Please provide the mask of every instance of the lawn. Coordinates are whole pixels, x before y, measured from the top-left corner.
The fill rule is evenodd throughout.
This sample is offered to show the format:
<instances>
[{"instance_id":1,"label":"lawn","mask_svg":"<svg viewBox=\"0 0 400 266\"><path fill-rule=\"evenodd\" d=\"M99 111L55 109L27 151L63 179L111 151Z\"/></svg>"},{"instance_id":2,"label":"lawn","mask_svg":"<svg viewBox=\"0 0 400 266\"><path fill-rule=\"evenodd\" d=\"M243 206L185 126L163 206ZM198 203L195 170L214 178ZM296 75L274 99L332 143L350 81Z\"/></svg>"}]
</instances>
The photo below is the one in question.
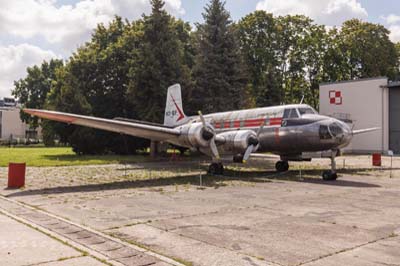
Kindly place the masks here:
<instances>
[{"instance_id":1,"label":"lawn","mask_svg":"<svg viewBox=\"0 0 400 266\"><path fill-rule=\"evenodd\" d=\"M79 156L74 153L70 147L58 147L54 148L40 147L18 147L12 148L4 147L0 147L0 167L7 167L9 162L19 163L24 162L29 166L36 166L40 167L49 166L62 166L85 165L97 165L104 164L127 163L142 162L150 159L150 157L141 155L120 156L118 155L89 155Z\"/></svg>"}]
</instances>

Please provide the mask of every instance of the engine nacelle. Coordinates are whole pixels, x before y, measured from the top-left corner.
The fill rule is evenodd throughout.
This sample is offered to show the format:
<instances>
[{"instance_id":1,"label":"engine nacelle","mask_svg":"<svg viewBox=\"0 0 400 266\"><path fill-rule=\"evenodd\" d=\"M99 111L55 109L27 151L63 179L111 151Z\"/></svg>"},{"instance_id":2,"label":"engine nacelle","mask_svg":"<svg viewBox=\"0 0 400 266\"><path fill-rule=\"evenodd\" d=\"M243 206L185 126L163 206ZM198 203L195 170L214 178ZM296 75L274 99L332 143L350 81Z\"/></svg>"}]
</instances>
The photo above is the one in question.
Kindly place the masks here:
<instances>
[{"instance_id":1,"label":"engine nacelle","mask_svg":"<svg viewBox=\"0 0 400 266\"><path fill-rule=\"evenodd\" d=\"M239 131L234 131L226 132L218 134L218 138L222 137L225 141L223 145L221 145L222 150L223 148L224 153L229 153L236 154L238 153L243 154L252 143L255 146L257 146L258 142L257 134L253 131L249 130L237 130Z\"/></svg>"},{"instance_id":2,"label":"engine nacelle","mask_svg":"<svg viewBox=\"0 0 400 266\"><path fill-rule=\"evenodd\" d=\"M206 122L206 126L209 130L209 132L204 132L204 128L202 124L203 123L192 123L194 124L190 124L182 126L181 129L180 141L182 142L181 145L189 147L204 148L210 147L209 146L210 140L213 136L214 135L210 136L211 132L215 132L215 131L211 124L207 123Z\"/></svg>"}]
</instances>

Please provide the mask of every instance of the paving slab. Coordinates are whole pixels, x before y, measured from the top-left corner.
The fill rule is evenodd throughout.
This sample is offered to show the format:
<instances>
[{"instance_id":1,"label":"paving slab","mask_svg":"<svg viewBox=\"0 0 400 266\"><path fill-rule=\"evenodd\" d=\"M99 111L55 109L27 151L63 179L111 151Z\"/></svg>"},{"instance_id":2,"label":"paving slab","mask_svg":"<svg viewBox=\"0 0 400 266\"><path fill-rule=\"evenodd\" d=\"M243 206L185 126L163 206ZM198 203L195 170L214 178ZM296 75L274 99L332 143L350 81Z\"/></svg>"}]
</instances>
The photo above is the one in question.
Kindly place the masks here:
<instances>
[{"instance_id":1,"label":"paving slab","mask_svg":"<svg viewBox=\"0 0 400 266\"><path fill-rule=\"evenodd\" d=\"M108 264L105 264L93 258L88 256L83 256L85 257L72 258L59 261L55 261L51 262L37 264L37 266L105 266Z\"/></svg>"},{"instance_id":2,"label":"paving slab","mask_svg":"<svg viewBox=\"0 0 400 266\"><path fill-rule=\"evenodd\" d=\"M307 263L303 265L310 266L332 266L341 265L364 266L387 265L396 266L400 265L399 255L400 251L400 237L390 237L390 238L379 241L362 246L346 252L342 252L328 257L319 259L313 262Z\"/></svg>"},{"instance_id":3,"label":"paving slab","mask_svg":"<svg viewBox=\"0 0 400 266\"><path fill-rule=\"evenodd\" d=\"M70 247L26 225L20 223L0 213L0 264L9 266L30 265L51 261L56 261L63 258L73 257L82 255L81 253Z\"/></svg>"},{"instance_id":4,"label":"paving slab","mask_svg":"<svg viewBox=\"0 0 400 266\"><path fill-rule=\"evenodd\" d=\"M193 263L193 265L224 265L228 266L253 265L276 265L264 260L252 257L194 239L185 237L174 233L161 230L148 225L141 224L116 230L120 233L118 236L124 239L141 243L147 246L152 250L156 250L164 254L168 254L172 257L178 257L189 263Z\"/></svg>"},{"instance_id":5,"label":"paving slab","mask_svg":"<svg viewBox=\"0 0 400 266\"><path fill-rule=\"evenodd\" d=\"M146 255L140 254L139 254L135 256L122 258L116 259L116 261L120 262L127 266L148 266L156 264L159 261L154 258Z\"/></svg>"},{"instance_id":6,"label":"paving slab","mask_svg":"<svg viewBox=\"0 0 400 266\"><path fill-rule=\"evenodd\" d=\"M27 187L25 191L2 190L0 194L6 195L11 199L38 207L48 212L128 242L143 245L156 252L201 266L252 265L344 265L399 265L400 253L396 235L400 235L400 207L399 202L400 189L400 158L394 158L393 178L389 179L389 171L371 167L371 156L349 156L337 159L339 170L344 162L347 170L341 174L338 182L325 182L320 179L318 171L309 172L303 171L301 176L295 171L277 176L270 173L271 162L260 161L258 165L251 162L247 168L230 176L218 177L212 182L204 177L205 185L200 190L196 179L185 178L194 170L176 163L156 167L166 167L165 171L153 171L151 175L140 173L137 169L124 178L119 165L110 166L28 169ZM127 264L138 254L129 248L111 249L108 242L95 241L86 232L75 232L67 226L49 221L39 216L32 216L37 223L47 224L60 232L70 232L69 239L86 238L90 246L104 252L116 261L120 260ZM329 167L329 160L316 160L312 163L292 163L294 167L313 167L321 169ZM389 164L388 158L383 158L384 168ZM22 215L29 216L23 208L18 210ZM155 265L165 263L158 261Z\"/></svg>"}]
</instances>

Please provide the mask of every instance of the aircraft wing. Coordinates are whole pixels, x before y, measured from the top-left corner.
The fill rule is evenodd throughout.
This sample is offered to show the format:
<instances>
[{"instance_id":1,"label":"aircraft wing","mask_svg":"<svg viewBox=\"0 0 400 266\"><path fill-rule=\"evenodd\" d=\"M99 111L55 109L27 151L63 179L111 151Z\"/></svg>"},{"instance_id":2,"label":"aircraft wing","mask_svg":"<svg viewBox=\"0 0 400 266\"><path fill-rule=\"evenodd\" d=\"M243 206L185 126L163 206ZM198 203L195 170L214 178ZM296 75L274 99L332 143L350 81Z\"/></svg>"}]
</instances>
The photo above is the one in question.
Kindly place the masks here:
<instances>
[{"instance_id":1,"label":"aircraft wing","mask_svg":"<svg viewBox=\"0 0 400 266\"><path fill-rule=\"evenodd\" d=\"M382 129L378 127L374 128L372 128L357 130L353 130L352 133L353 135L357 135L366 133L376 131Z\"/></svg>"},{"instance_id":2,"label":"aircraft wing","mask_svg":"<svg viewBox=\"0 0 400 266\"><path fill-rule=\"evenodd\" d=\"M144 123L136 122L121 121L80 115L52 111L32 109L23 109L24 112L45 119L71 124L99 129L124 134L159 141L166 141L178 138L180 131L176 129L153 125L148 125Z\"/></svg>"}]
</instances>

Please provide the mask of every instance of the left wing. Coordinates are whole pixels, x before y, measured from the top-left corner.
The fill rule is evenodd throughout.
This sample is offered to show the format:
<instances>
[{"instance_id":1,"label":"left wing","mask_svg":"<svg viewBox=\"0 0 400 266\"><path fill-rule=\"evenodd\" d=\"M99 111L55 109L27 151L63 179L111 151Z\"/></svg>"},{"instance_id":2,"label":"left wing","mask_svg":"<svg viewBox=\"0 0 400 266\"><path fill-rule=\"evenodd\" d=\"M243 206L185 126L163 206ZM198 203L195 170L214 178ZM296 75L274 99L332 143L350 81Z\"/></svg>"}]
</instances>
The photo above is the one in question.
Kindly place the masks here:
<instances>
[{"instance_id":1,"label":"left wing","mask_svg":"<svg viewBox=\"0 0 400 266\"><path fill-rule=\"evenodd\" d=\"M34 109L23 109L24 112L38 117L60 122L99 129L148 139L162 141L174 140L178 138L180 134L180 130L161 126L151 125L147 125L146 123L122 121L86 116L60 112Z\"/></svg>"}]
</instances>

